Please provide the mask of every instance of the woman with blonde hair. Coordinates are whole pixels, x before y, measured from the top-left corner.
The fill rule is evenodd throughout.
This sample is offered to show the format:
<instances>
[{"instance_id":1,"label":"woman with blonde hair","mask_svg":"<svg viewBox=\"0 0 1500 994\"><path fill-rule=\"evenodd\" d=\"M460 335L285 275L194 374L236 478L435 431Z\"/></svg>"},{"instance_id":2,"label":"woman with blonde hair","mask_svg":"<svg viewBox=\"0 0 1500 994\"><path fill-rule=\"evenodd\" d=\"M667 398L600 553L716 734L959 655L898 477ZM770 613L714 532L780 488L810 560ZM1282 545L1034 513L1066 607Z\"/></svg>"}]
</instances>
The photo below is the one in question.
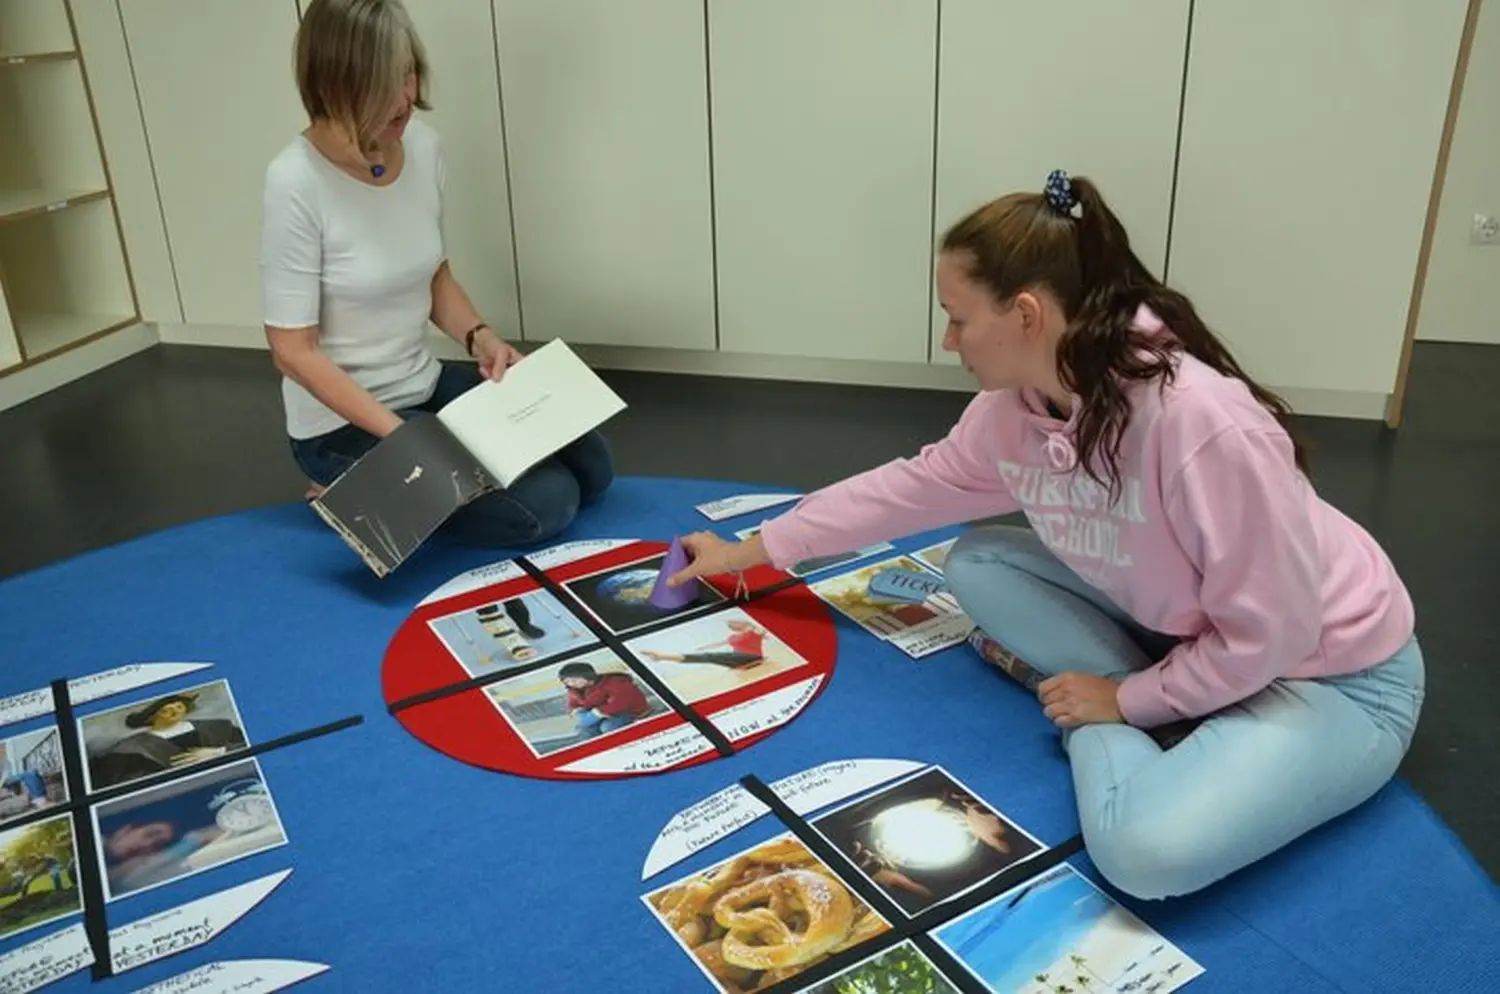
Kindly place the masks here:
<instances>
[{"instance_id":1,"label":"woman with blonde hair","mask_svg":"<svg viewBox=\"0 0 1500 994\"><path fill-rule=\"evenodd\" d=\"M486 378L497 380L524 357L484 322L450 267L444 229L446 173L439 137L415 112L427 109L428 61L422 44L400 0L313 0L306 6L295 44L295 78L310 124L271 161L265 176L260 267L266 336L282 379L286 425L294 458L318 492L407 419L429 415ZM580 507L601 496L613 479L612 457L604 437L593 431L542 463L508 488L487 493L450 518L442 530L463 542L490 547L524 546L556 535L571 523ZM475 362L439 362L427 342L429 322L463 346Z\"/></svg>"}]
</instances>

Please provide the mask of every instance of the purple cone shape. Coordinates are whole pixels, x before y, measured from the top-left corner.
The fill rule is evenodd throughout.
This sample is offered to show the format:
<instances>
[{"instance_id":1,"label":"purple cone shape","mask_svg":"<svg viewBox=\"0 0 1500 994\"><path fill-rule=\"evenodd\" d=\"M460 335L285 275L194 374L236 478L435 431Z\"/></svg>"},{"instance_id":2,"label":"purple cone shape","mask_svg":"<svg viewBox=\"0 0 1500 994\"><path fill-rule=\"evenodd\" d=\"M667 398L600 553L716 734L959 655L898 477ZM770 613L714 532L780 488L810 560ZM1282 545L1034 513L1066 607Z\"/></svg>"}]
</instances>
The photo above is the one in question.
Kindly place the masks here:
<instances>
[{"instance_id":1,"label":"purple cone shape","mask_svg":"<svg viewBox=\"0 0 1500 994\"><path fill-rule=\"evenodd\" d=\"M694 581L687 582L675 588L668 585L668 580L691 563L687 553L680 540L674 538L649 599L652 605L663 610L673 610L682 608L691 604L697 599L699 593L698 584Z\"/></svg>"}]
</instances>

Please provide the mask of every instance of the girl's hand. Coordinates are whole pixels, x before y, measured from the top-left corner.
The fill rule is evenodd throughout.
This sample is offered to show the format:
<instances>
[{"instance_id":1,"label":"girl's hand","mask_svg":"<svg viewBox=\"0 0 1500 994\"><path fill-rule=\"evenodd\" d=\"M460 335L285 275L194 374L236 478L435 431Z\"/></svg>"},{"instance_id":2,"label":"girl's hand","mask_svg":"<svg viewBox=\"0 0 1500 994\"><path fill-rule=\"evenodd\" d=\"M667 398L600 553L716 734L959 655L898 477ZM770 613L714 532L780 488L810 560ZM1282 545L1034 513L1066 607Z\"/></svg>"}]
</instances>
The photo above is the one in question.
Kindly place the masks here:
<instances>
[{"instance_id":1,"label":"girl's hand","mask_svg":"<svg viewBox=\"0 0 1500 994\"><path fill-rule=\"evenodd\" d=\"M681 542L690 557L690 565L668 579L668 586L675 587L699 578L743 572L767 561L765 551L758 534L747 541L731 543L709 532L699 532L682 538Z\"/></svg>"},{"instance_id":2,"label":"girl's hand","mask_svg":"<svg viewBox=\"0 0 1500 994\"><path fill-rule=\"evenodd\" d=\"M1046 716L1060 728L1070 728L1088 724L1123 722L1117 699L1118 683L1107 678L1078 672L1068 672L1045 680L1038 686L1038 695L1043 705Z\"/></svg>"},{"instance_id":3,"label":"girl's hand","mask_svg":"<svg viewBox=\"0 0 1500 994\"><path fill-rule=\"evenodd\" d=\"M480 372L487 379L498 381L502 379L507 369L524 359L524 355L500 338L493 330L486 327L475 336L474 345L474 354L478 361Z\"/></svg>"}]
</instances>

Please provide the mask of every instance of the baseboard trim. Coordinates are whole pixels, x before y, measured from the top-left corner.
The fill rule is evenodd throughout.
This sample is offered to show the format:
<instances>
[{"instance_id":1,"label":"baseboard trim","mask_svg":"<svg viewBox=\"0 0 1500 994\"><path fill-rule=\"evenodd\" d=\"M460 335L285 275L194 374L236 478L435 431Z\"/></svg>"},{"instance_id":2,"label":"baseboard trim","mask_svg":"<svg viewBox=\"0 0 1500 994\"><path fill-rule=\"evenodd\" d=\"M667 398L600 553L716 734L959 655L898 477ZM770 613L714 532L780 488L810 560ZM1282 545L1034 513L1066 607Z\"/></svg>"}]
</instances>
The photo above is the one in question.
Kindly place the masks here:
<instances>
[{"instance_id":1,"label":"baseboard trim","mask_svg":"<svg viewBox=\"0 0 1500 994\"><path fill-rule=\"evenodd\" d=\"M0 411L12 408L152 347L159 341L154 326L142 323L116 330L95 340L60 353L0 378Z\"/></svg>"},{"instance_id":2,"label":"baseboard trim","mask_svg":"<svg viewBox=\"0 0 1500 994\"><path fill-rule=\"evenodd\" d=\"M581 358L600 369L850 385L974 392L974 381L963 368L945 363L898 363L773 356L687 350L573 344ZM1385 393L1319 389L1288 388L1276 391L1301 415L1371 420L1384 419L1390 396ZM157 327L162 343L266 350L268 346L262 328L201 324L162 324ZM450 338L434 333L431 346L441 358L464 358L463 349Z\"/></svg>"}]
</instances>

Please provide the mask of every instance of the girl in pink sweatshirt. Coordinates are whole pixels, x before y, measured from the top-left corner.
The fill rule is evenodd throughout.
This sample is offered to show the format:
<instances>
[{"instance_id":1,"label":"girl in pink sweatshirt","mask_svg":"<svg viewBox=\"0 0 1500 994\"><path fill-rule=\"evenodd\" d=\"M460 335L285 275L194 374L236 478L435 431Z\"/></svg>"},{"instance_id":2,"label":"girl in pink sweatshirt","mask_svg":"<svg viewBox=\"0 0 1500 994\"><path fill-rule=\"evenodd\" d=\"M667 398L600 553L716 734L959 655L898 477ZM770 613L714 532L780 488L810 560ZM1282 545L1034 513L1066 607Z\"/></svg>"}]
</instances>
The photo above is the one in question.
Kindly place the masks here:
<instances>
[{"instance_id":1,"label":"girl in pink sweatshirt","mask_svg":"<svg viewBox=\"0 0 1500 994\"><path fill-rule=\"evenodd\" d=\"M980 391L947 437L922 451L819 490L739 544L703 532L684 539L694 561L677 579L742 571L764 562L778 567L973 519L1021 511L1030 525L967 530L946 559L947 585L983 634L1047 677L1037 690L1046 715L1065 732L1085 842L1101 873L1123 891L1147 899L1191 892L1230 874L1366 800L1393 776L1410 743L1424 694L1424 670L1409 597L1387 556L1362 528L1318 497L1306 475L1303 449L1285 428L1286 404L1249 378L1182 295L1157 281L1135 255L1122 226L1090 181L1054 172L1042 193L1012 194L979 208L945 234L935 279L949 323L943 342L978 380ZM1150 731L1187 719L1197 728L1166 750Z\"/></svg>"}]
</instances>

